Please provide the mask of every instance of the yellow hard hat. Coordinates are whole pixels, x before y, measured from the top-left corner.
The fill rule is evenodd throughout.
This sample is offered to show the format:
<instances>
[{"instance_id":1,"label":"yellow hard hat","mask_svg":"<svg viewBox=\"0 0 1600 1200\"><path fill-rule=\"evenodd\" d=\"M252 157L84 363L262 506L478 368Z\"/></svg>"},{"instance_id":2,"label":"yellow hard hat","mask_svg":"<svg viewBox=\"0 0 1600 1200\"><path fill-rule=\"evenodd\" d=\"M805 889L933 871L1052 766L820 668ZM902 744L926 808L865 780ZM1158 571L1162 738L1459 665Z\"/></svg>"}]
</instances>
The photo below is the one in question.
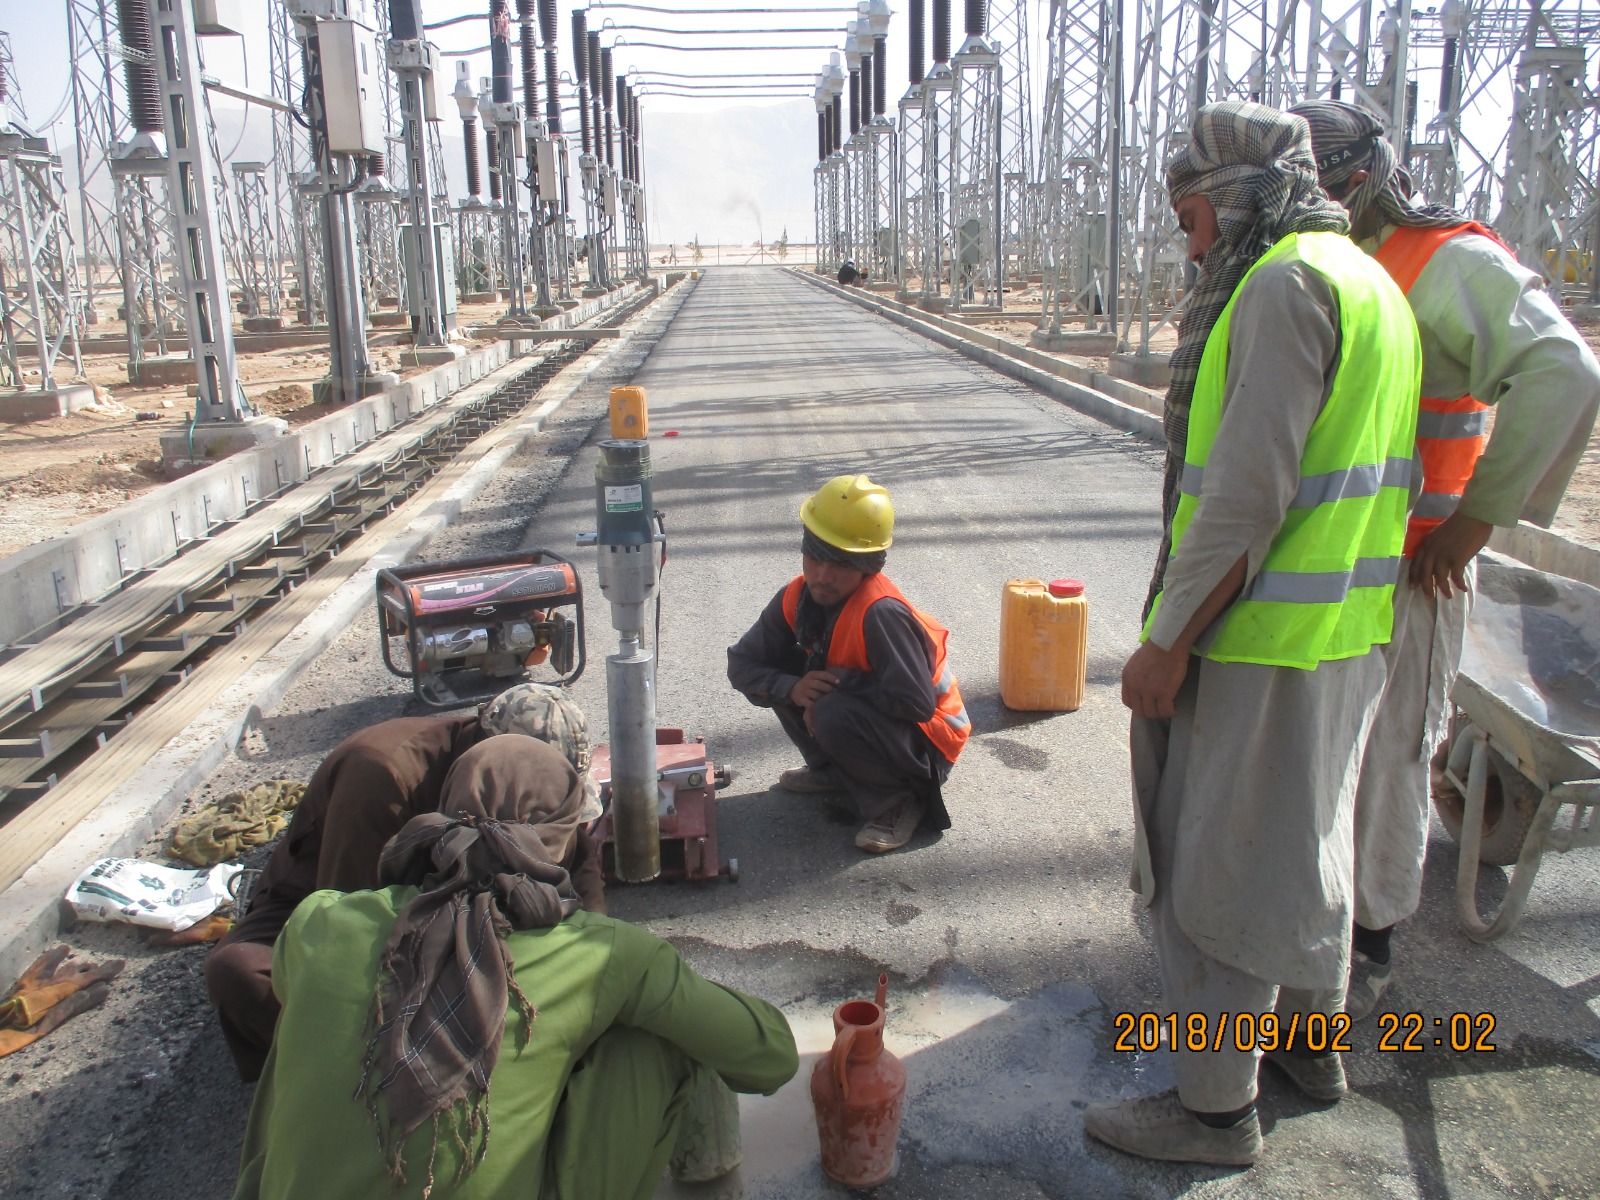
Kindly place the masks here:
<instances>
[{"instance_id":1,"label":"yellow hard hat","mask_svg":"<svg viewBox=\"0 0 1600 1200\"><path fill-rule=\"evenodd\" d=\"M892 542L894 511L887 489L863 475L840 475L830 480L801 505L800 514L803 526L828 544L850 553L869 553L887 550Z\"/></svg>"}]
</instances>

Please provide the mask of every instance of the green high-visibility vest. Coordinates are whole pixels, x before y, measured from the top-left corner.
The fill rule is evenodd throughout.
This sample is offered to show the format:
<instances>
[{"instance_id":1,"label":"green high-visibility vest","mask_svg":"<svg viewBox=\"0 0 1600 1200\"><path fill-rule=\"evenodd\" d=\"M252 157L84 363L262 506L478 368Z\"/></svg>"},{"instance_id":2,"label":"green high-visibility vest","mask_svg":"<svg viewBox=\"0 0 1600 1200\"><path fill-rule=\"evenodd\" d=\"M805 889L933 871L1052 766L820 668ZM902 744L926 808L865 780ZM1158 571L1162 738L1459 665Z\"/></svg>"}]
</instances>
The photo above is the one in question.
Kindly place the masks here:
<instances>
[{"instance_id":1,"label":"green high-visibility vest","mask_svg":"<svg viewBox=\"0 0 1600 1200\"><path fill-rule=\"evenodd\" d=\"M1302 457L1299 488L1257 574L1194 649L1211 660L1314 669L1321 662L1361 655L1392 638L1394 587L1399 573L1409 498L1420 390L1420 346L1410 306L1386 273L1344 236L1328 232L1288 235L1252 266L1219 318L1205 345L1192 402L1181 496L1172 527L1172 560L1181 564L1183 536L1196 514L1206 464L1221 422L1228 365L1229 331L1234 304L1257 270L1268 264L1298 258L1327 280L1339 304L1341 353L1330 396L1311 428Z\"/></svg>"}]
</instances>

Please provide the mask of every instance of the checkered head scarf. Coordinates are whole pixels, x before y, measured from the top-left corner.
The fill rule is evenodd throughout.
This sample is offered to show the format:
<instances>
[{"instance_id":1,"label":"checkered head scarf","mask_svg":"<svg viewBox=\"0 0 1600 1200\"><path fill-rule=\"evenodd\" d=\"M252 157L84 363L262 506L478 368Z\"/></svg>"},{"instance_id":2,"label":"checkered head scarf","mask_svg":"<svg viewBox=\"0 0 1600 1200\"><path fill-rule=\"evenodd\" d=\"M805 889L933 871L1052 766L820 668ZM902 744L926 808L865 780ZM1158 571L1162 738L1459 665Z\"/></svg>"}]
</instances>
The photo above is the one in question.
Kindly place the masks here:
<instances>
[{"instance_id":1,"label":"checkered head scarf","mask_svg":"<svg viewBox=\"0 0 1600 1200\"><path fill-rule=\"evenodd\" d=\"M1382 123L1370 111L1340 100L1305 101L1289 110L1308 121L1321 185L1328 190L1342 192L1355 171L1368 171L1368 177L1344 196L1342 203L1355 218L1376 206L1386 224L1417 228L1453 228L1470 222L1468 217L1443 205L1414 203L1411 198L1414 188L1410 174L1399 162L1394 146L1385 138Z\"/></svg>"},{"instance_id":2,"label":"checkered head scarf","mask_svg":"<svg viewBox=\"0 0 1600 1200\"><path fill-rule=\"evenodd\" d=\"M1187 143L1178 149L1167 165L1168 192L1173 206L1194 193L1206 195L1216 212L1220 235L1202 262L1179 326L1179 341L1171 359L1172 376L1165 404L1164 425L1169 446L1163 490L1164 536L1150 590L1150 601L1159 592L1170 552L1170 529L1177 505L1192 401L1204 347L1222 312L1250 267L1281 239L1295 232L1349 232L1348 215L1319 188L1306 121L1266 105L1226 100L1199 108Z\"/></svg>"},{"instance_id":3,"label":"checkered head scarf","mask_svg":"<svg viewBox=\"0 0 1600 1200\"><path fill-rule=\"evenodd\" d=\"M414 817L385 846L379 861L379 883L415 885L419 892L400 910L379 962L368 1046L356 1094L374 1119L384 1160L397 1183L405 1181L404 1149L409 1136L431 1122L432 1138L422 1196L434 1188L433 1167L441 1133L461 1150L457 1184L477 1166L487 1148L489 1081L500 1052L510 1002L522 1014L524 1037L538 1013L517 984L505 938L510 931L554 927L580 907L568 873L560 864L572 848L585 790L576 771L555 747L522 734L491 736L462 754L446 774L439 811Z\"/></svg>"}]
</instances>

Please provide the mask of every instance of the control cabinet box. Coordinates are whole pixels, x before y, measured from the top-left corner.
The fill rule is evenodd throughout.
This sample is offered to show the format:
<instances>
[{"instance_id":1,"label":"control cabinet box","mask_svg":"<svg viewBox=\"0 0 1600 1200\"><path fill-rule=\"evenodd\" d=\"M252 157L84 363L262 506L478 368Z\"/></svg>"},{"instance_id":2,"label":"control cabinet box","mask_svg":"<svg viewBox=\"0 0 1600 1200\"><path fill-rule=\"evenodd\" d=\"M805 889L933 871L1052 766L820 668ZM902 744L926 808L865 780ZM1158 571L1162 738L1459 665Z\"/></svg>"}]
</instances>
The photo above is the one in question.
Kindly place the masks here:
<instances>
[{"instance_id":1,"label":"control cabinet box","mask_svg":"<svg viewBox=\"0 0 1600 1200\"><path fill-rule=\"evenodd\" d=\"M386 132L379 72L384 69L372 28L351 20L326 20L316 24L321 63L329 151L336 153L373 155L387 153Z\"/></svg>"}]
</instances>

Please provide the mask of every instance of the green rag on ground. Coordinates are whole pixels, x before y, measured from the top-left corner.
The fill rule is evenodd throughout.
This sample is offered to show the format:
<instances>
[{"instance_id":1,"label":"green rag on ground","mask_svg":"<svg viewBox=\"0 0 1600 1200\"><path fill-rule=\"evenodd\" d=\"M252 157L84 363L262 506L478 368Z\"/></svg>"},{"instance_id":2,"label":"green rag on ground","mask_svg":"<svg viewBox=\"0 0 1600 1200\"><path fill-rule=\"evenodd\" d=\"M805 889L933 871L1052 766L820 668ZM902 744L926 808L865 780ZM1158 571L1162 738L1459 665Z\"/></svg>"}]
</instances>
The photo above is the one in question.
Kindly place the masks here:
<instances>
[{"instance_id":1,"label":"green rag on ground","mask_svg":"<svg viewBox=\"0 0 1600 1200\"><path fill-rule=\"evenodd\" d=\"M239 857L245 850L268 843L283 830L306 788L306 783L290 780L271 780L244 791L232 792L177 825L167 849L168 854L202 868Z\"/></svg>"}]
</instances>

